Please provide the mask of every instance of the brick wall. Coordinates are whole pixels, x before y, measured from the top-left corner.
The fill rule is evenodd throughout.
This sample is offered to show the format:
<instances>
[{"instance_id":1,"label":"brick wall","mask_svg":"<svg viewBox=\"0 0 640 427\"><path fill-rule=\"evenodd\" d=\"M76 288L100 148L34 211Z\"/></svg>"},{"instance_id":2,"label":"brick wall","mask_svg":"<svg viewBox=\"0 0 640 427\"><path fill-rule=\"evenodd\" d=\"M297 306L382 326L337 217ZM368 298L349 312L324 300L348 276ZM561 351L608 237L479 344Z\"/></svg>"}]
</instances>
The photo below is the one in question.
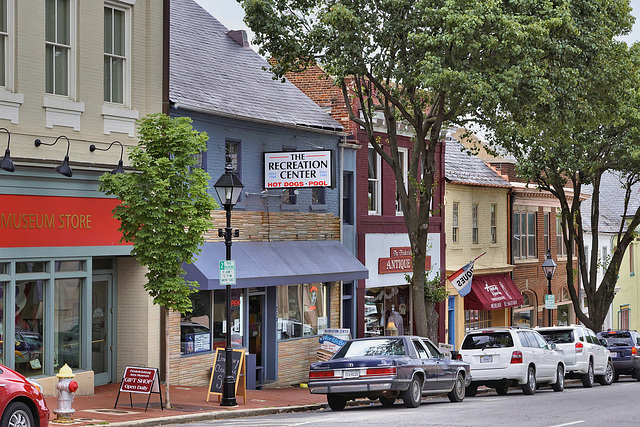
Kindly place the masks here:
<instances>
[{"instance_id":1,"label":"brick wall","mask_svg":"<svg viewBox=\"0 0 640 427\"><path fill-rule=\"evenodd\" d=\"M281 241L304 240L337 240L339 236L339 218L328 213L261 212L251 211L233 211L232 226L240 230L240 236L233 241ZM180 354L180 313L172 312L169 317L170 378L170 385L208 386L215 353L184 356ZM284 386L307 381L309 364L316 360L316 353L319 347L318 336L296 339L279 343L278 381L269 386ZM340 324L340 283L330 283L330 325L337 328ZM224 241L217 234L217 228L226 227L226 216L224 210L214 210L212 214L213 225L204 238L208 241Z\"/></svg>"}]
</instances>

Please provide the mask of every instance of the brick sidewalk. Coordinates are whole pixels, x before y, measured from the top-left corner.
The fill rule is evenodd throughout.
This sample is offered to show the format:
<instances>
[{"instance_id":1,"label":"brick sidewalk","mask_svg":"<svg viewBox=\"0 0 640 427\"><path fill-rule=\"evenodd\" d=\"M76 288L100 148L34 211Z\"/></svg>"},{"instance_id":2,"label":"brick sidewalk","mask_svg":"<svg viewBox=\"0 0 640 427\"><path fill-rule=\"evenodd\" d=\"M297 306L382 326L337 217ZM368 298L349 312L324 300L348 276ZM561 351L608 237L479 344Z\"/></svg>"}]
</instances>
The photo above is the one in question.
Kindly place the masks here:
<instances>
[{"instance_id":1,"label":"brick sidewalk","mask_svg":"<svg viewBox=\"0 0 640 427\"><path fill-rule=\"evenodd\" d=\"M220 412L219 416L234 417L228 411L238 411L237 416L246 410L253 410L258 413L260 409L271 408L273 413L275 408L283 408L282 411L321 408L327 403L324 395L312 395L307 389L296 387L263 389L265 390L248 390L245 404L243 396L237 396L238 407L221 407L216 395L212 395L207 403L207 387L170 386L170 397L172 409L161 410L158 394L151 394L147 411L145 409L149 395L139 394L121 393L115 410L114 406L118 395L119 383L95 387L94 396L76 396L72 407L76 411L73 417L76 426L105 423L120 425L145 425L144 420L154 420L156 426L164 418L185 418L187 422L196 417L204 416L212 418L216 416L215 412ZM55 418L53 411L57 406L57 397L47 397L46 401L51 413L51 419ZM164 385L161 394L164 403ZM133 409L130 405L130 396L133 403ZM302 406L307 408L297 408Z\"/></svg>"}]
</instances>

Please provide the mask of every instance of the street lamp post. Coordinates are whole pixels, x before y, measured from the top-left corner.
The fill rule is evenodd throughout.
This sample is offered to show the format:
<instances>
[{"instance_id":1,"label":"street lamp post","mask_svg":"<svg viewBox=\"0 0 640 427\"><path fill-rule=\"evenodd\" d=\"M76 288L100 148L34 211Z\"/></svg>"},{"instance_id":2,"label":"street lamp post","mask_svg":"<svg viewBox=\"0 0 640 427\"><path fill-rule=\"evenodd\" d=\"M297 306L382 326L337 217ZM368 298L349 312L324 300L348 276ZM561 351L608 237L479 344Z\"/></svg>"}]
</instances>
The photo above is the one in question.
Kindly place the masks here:
<instances>
[{"instance_id":1,"label":"street lamp post","mask_svg":"<svg viewBox=\"0 0 640 427\"><path fill-rule=\"evenodd\" d=\"M552 295L551 285L551 281L555 272L557 265L554 261L551 256L550 250L547 250L547 255L545 260L542 265L542 268L548 282L548 295ZM552 326L552 309L548 308L548 326Z\"/></svg>"},{"instance_id":2,"label":"street lamp post","mask_svg":"<svg viewBox=\"0 0 640 427\"><path fill-rule=\"evenodd\" d=\"M225 237L226 255L226 260L231 261L231 253L232 237L239 237L239 230L232 231L231 224L231 211L233 207L237 202L242 190L244 186L234 172L230 157L226 156L225 172L214 185L217 194L226 211L226 228L218 230L219 237ZM231 285L226 284L226 324L225 373L222 390L221 406L236 406L235 385L235 379L232 372L232 356L233 352L231 338Z\"/></svg>"}]
</instances>

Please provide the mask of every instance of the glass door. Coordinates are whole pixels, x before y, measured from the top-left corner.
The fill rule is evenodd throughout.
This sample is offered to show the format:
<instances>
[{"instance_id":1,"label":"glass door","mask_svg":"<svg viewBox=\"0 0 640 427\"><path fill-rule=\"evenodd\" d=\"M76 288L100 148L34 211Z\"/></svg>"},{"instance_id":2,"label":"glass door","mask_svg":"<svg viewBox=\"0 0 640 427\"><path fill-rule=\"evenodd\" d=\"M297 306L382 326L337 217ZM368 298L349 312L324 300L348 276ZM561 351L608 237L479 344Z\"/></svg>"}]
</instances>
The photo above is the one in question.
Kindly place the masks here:
<instances>
[{"instance_id":1,"label":"glass door","mask_svg":"<svg viewBox=\"0 0 640 427\"><path fill-rule=\"evenodd\" d=\"M94 373L94 385L100 385L112 382L112 321L113 317L112 308L112 279L110 275L101 275L99 276L93 276L92 293L91 358L91 366Z\"/></svg>"}]
</instances>

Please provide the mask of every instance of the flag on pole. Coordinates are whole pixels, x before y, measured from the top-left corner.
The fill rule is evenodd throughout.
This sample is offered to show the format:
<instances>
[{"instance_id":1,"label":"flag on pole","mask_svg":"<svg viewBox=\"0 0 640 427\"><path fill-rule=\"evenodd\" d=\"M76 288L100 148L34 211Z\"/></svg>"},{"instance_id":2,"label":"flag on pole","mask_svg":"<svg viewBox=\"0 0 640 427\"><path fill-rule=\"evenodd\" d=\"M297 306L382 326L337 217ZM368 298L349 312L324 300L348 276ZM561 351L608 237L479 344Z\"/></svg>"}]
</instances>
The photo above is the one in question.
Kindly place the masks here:
<instances>
[{"instance_id":1,"label":"flag on pole","mask_svg":"<svg viewBox=\"0 0 640 427\"><path fill-rule=\"evenodd\" d=\"M466 296L471 290L471 286L473 275L474 261L472 261L448 277L448 279L461 297Z\"/></svg>"},{"instance_id":2,"label":"flag on pole","mask_svg":"<svg viewBox=\"0 0 640 427\"><path fill-rule=\"evenodd\" d=\"M475 261L486 253L486 251L447 278L456 290L461 297L463 297L470 293L472 285L473 274L474 266Z\"/></svg>"}]
</instances>

